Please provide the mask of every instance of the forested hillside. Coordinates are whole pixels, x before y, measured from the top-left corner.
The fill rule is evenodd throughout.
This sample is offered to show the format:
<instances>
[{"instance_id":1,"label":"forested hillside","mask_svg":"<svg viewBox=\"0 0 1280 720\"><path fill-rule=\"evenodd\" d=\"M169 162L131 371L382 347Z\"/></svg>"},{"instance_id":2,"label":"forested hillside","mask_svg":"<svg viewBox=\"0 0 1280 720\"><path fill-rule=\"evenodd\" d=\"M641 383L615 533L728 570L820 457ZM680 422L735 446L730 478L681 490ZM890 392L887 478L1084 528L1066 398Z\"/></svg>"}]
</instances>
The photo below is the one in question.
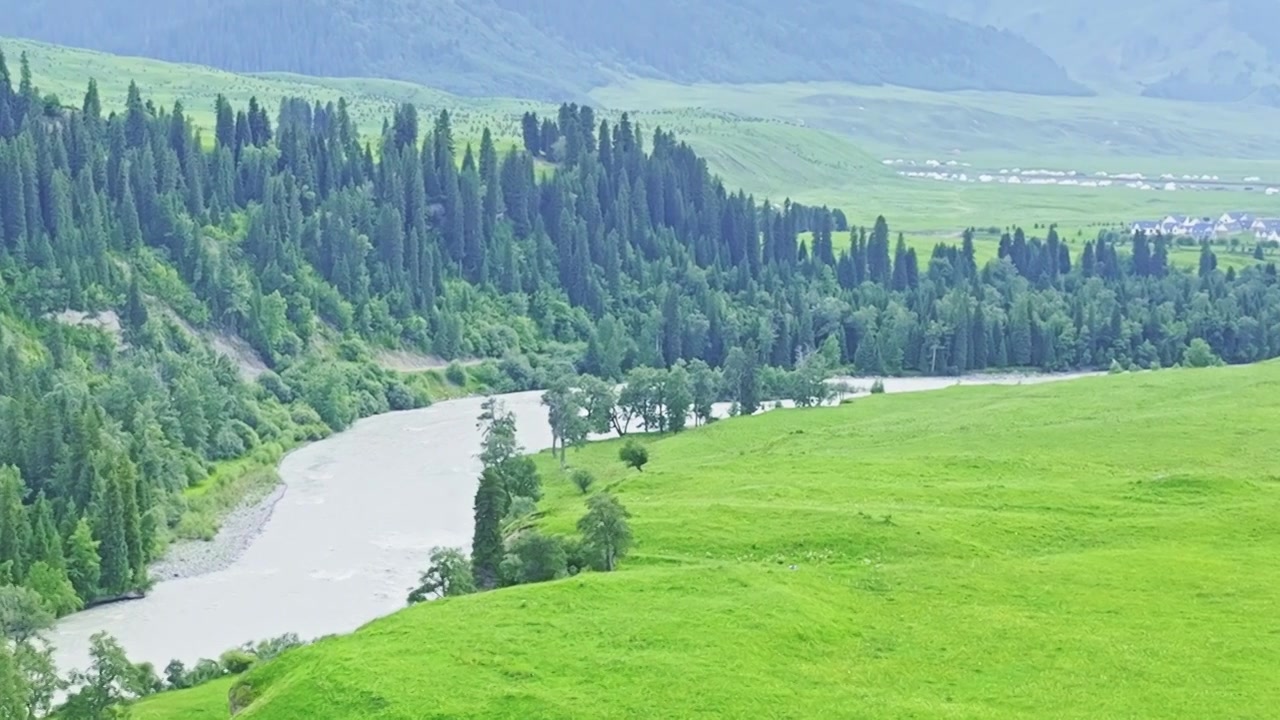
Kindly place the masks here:
<instances>
[{"instance_id":1,"label":"forested hillside","mask_svg":"<svg viewBox=\"0 0 1280 720\"><path fill-rule=\"evenodd\" d=\"M321 106L293 100L275 109L218 102L212 138L194 131L183 106L153 107L133 85L123 113L104 115L95 83L72 108L41 96L23 61L16 78L0 60L0 465L0 581L28 584L60 613L146 585L146 564L185 521L184 490L200 483L220 463L343 429L358 416L425 403L430 399L413 381L370 364L371 348L410 348L446 357L495 357L489 384L498 389L532 388L569 366L612 379L637 366L669 366L699 360L729 372L726 394L756 393L757 366L789 366L818 348L826 360L868 373L948 372L1019 366L1049 369L1211 362L1212 352L1233 363L1280 355L1280 289L1273 264L1222 273L1206 247L1198 274L1169 267L1166 238L1103 238L1074 250L1050 229L1042 240L1018 230L1003 239L1000 261L978 267L970 238L919 259L880 217L871 228L850 227L841 211L758 202L709 175L705 161L669 133L566 104L555 117L526 116L526 149L498 149L487 132L477 147L457 146L446 111L427 122L412 106L400 107L380 138L358 138L343 102ZM201 339L208 333L245 341L268 368L251 381Z\"/></svg>"},{"instance_id":2,"label":"forested hillside","mask_svg":"<svg viewBox=\"0 0 1280 720\"><path fill-rule=\"evenodd\" d=\"M1007 29L1033 41L1069 71L1072 77L1096 88L1109 88L1156 97L1212 102L1255 101L1280 107L1280 53L1273 34L1280 21L1280 4L1270 0L1174 0L1119 3L1100 0L911 0L914 4L970 22Z\"/></svg>"},{"instance_id":3,"label":"forested hillside","mask_svg":"<svg viewBox=\"0 0 1280 720\"><path fill-rule=\"evenodd\" d=\"M374 2L370 0L201 0L178 4L160 0L15 0L0 17L0 33L124 54L198 63L241 72L287 71L313 75L382 77L413 81L460 93L531 96L560 102L607 82L612 71L671 79L735 82L838 80L871 84L887 83L932 89L976 88L1050 94L1076 94L1085 91L1041 50L1013 34L975 26L895 0L853 3L819 0L783 4L751 0L711 0L702 3L648 2L583 3L512 0Z\"/></svg>"}]
</instances>

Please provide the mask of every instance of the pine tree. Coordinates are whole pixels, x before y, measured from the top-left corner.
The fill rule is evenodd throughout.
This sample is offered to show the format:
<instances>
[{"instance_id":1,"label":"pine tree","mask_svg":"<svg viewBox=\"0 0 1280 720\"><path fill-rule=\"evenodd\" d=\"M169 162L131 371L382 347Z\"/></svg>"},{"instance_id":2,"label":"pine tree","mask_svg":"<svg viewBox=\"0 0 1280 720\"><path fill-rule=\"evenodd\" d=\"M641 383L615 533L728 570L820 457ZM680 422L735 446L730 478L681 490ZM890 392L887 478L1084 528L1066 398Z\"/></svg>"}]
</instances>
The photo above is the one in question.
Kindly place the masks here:
<instances>
[{"instance_id":1,"label":"pine tree","mask_svg":"<svg viewBox=\"0 0 1280 720\"><path fill-rule=\"evenodd\" d=\"M33 558L30 553L31 529L22 501L24 486L17 468L10 466L0 467L0 583L21 583Z\"/></svg>"},{"instance_id":2,"label":"pine tree","mask_svg":"<svg viewBox=\"0 0 1280 720\"><path fill-rule=\"evenodd\" d=\"M138 273L134 272L130 281L123 318L126 326L135 337L139 334L149 318L138 281Z\"/></svg>"},{"instance_id":3,"label":"pine tree","mask_svg":"<svg viewBox=\"0 0 1280 720\"><path fill-rule=\"evenodd\" d=\"M32 507L31 513L32 539L32 549L31 556L34 561L42 561L55 568L65 568L65 560L61 539L54 518L52 506L42 492Z\"/></svg>"},{"instance_id":4,"label":"pine tree","mask_svg":"<svg viewBox=\"0 0 1280 720\"><path fill-rule=\"evenodd\" d=\"M99 551L100 543L94 539L88 519L82 516L76 524L74 530L68 537L66 551L67 573L78 596L83 600L88 601L98 596L101 576Z\"/></svg>"},{"instance_id":5,"label":"pine tree","mask_svg":"<svg viewBox=\"0 0 1280 720\"><path fill-rule=\"evenodd\" d=\"M136 83L131 81L128 90L126 105L124 129L127 146L131 148L142 148L147 141L147 112L142 100L139 88Z\"/></svg>"},{"instance_id":6,"label":"pine tree","mask_svg":"<svg viewBox=\"0 0 1280 720\"><path fill-rule=\"evenodd\" d=\"M121 492L121 484L117 479L107 476L100 476L95 502L96 506L96 516L93 537L99 543L98 550L101 560L100 590L108 596L121 595L128 590L133 579L133 573L130 563L130 553L127 535L125 502Z\"/></svg>"},{"instance_id":7,"label":"pine tree","mask_svg":"<svg viewBox=\"0 0 1280 720\"><path fill-rule=\"evenodd\" d=\"M501 520L506 497L502 479L497 467L485 467L481 475L474 502L474 531L471 555L475 585L483 591L497 587L499 579L499 567L504 554L503 539L501 533Z\"/></svg>"}]
</instances>

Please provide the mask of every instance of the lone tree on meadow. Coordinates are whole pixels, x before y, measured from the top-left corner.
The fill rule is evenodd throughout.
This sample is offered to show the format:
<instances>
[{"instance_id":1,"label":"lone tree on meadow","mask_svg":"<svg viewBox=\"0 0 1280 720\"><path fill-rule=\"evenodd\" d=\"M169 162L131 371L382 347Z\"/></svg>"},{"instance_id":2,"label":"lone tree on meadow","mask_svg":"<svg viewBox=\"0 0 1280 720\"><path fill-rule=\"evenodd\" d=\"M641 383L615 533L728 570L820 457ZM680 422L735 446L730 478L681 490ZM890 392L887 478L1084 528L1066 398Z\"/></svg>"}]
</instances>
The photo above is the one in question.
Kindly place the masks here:
<instances>
[{"instance_id":1,"label":"lone tree on meadow","mask_svg":"<svg viewBox=\"0 0 1280 720\"><path fill-rule=\"evenodd\" d=\"M619 451L619 457L622 462L629 466L641 471L644 465L647 464L649 458L647 449L642 445L633 440L629 440Z\"/></svg>"},{"instance_id":2,"label":"lone tree on meadow","mask_svg":"<svg viewBox=\"0 0 1280 720\"><path fill-rule=\"evenodd\" d=\"M587 500L588 512L578 521L578 529L582 533L584 542L598 554L601 570L610 571L615 569L618 560L626 554L632 542L632 533L627 520L632 516L611 493L603 492L593 496Z\"/></svg>"}]
</instances>

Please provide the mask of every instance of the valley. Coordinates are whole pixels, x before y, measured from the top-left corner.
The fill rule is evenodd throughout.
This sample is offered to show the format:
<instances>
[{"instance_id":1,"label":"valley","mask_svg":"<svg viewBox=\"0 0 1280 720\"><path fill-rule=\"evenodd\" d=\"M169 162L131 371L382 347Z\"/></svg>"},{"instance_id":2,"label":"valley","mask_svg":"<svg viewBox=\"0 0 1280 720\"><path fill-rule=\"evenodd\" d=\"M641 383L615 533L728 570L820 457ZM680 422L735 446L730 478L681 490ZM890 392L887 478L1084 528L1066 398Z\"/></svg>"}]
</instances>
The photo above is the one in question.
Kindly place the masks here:
<instances>
[{"instance_id":1,"label":"valley","mask_svg":"<svg viewBox=\"0 0 1280 720\"><path fill-rule=\"evenodd\" d=\"M860 717L1262 717L1278 700L1267 678L1279 478L1267 428L1280 400L1280 105L1273 101L1275 65L1250 28L1271 11L1248 0L1183 9L1206 33L1169 29L1161 11L959 0L804 1L787 8L757 0L586 6L566 0L372 3L367 0L199 0L180 10L157 0L24 0L0 17L0 716L29 720L500 717L820 717L836 706Z\"/></svg>"}]
</instances>

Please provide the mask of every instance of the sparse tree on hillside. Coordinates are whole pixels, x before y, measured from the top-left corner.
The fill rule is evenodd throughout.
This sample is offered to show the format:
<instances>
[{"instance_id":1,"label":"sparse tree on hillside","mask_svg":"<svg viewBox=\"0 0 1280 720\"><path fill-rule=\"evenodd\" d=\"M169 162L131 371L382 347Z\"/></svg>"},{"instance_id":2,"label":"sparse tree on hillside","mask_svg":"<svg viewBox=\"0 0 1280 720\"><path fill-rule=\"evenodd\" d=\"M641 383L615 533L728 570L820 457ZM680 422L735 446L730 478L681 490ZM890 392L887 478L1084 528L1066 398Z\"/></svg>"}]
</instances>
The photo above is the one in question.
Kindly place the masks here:
<instances>
[{"instance_id":1,"label":"sparse tree on hillside","mask_svg":"<svg viewBox=\"0 0 1280 720\"><path fill-rule=\"evenodd\" d=\"M624 446L619 450L619 457L622 462L638 471L642 471L644 465L647 464L649 458L647 448L634 440L628 440Z\"/></svg>"},{"instance_id":2,"label":"sparse tree on hillside","mask_svg":"<svg viewBox=\"0 0 1280 720\"><path fill-rule=\"evenodd\" d=\"M502 583L509 585L543 582L564 577L568 571L568 563L563 541L558 537L544 534L536 530L530 530L521 533L512 540L510 550L502 559L500 572Z\"/></svg>"},{"instance_id":3,"label":"sparse tree on hillside","mask_svg":"<svg viewBox=\"0 0 1280 720\"><path fill-rule=\"evenodd\" d=\"M619 559L625 556L631 545L632 535L628 520L631 516L624 506L610 493L602 492L587 499L588 511L578 522L578 528L588 546L594 549L598 554L602 569L606 571L614 570Z\"/></svg>"},{"instance_id":4,"label":"sparse tree on hillside","mask_svg":"<svg viewBox=\"0 0 1280 720\"><path fill-rule=\"evenodd\" d=\"M477 591L470 562L461 549L455 548L437 547L432 549L428 569L421 575L419 586L410 592L406 601L410 605L433 599L469 594Z\"/></svg>"}]
</instances>

